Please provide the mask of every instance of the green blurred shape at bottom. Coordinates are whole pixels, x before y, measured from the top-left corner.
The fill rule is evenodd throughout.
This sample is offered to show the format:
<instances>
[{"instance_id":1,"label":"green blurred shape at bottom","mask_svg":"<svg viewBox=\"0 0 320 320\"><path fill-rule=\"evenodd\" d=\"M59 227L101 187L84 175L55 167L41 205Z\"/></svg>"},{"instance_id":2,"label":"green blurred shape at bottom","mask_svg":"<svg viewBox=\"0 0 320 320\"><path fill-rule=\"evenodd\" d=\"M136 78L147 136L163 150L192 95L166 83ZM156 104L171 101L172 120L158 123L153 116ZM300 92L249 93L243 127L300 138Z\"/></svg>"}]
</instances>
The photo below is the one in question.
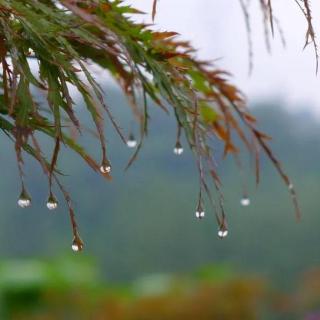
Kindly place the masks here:
<instances>
[{"instance_id":1,"label":"green blurred shape at bottom","mask_svg":"<svg viewBox=\"0 0 320 320\"><path fill-rule=\"evenodd\" d=\"M141 277L129 284L113 284L102 281L94 261L84 256L78 256L72 257L66 256L58 259L49 261L31 260L21 260L5 261L0 264L0 300L1 312L0 319L81 319L136 320L172 320L179 319L183 320L238 319L257 319L263 294L263 283L260 279L240 276L235 274L228 266L207 266L191 274L152 274Z\"/></svg>"}]
</instances>

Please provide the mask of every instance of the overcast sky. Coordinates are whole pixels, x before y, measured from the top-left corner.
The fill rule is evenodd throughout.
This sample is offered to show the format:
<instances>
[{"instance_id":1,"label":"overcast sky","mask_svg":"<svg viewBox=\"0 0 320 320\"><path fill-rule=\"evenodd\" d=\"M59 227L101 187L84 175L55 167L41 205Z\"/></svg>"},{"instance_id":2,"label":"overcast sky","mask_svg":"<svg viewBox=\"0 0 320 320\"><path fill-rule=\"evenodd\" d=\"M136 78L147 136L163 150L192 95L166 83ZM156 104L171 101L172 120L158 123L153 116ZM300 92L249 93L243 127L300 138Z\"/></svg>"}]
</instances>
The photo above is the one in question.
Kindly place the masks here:
<instances>
[{"instance_id":1,"label":"overcast sky","mask_svg":"<svg viewBox=\"0 0 320 320\"><path fill-rule=\"evenodd\" d=\"M253 33L254 67L252 75L248 77L248 52L247 39L244 19L238 0L158 0L158 11L155 23L160 30L173 30L179 32L182 38L190 40L199 51L199 57L207 59L221 58L215 63L233 73L233 80L243 91L247 95L249 103L263 97L280 98L289 104L291 109L304 108L312 108L320 118L320 71L317 77L315 71L315 57L312 45L303 50L306 28L305 20L294 0L275 0L273 6L274 14L279 20L284 33L287 44L286 48L282 47L279 36L277 32L271 42L272 48L272 55L267 53L262 25L262 17L258 5L259 0L251 0L250 13ZM132 0L127 2L149 14L138 17L146 22L151 22L151 14L152 0ZM314 14L315 26L320 38L320 1L311 0L312 7Z\"/></svg>"}]
</instances>

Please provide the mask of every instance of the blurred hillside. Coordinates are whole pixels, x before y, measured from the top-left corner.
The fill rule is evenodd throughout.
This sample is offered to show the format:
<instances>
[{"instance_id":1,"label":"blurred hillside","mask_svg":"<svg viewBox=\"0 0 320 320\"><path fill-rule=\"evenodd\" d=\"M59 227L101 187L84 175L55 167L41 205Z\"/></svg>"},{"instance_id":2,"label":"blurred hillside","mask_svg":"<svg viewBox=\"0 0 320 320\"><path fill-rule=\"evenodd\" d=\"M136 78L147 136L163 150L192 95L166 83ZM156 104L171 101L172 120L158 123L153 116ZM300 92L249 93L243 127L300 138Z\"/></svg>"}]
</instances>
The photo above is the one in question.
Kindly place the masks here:
<instances>
[{"instance_id":1,"label":"blurred hillside","mask_svg":"<svg viewBox=\"0 0 320 320\"><path fill-rule=\"evenodd\" d=\"M97 267L92 259L63 256L59 258L47 260L12 260L0 263L0 319L26 320L51 319L90 320L192 320L196 319L203 320L232 320L236 319L255 320L290 320L294 319L313 320L319 319L320 308L320 268L315 268L305 273L301 279L297 279L297 286L289 292L285 293L275 289L273 285L265 279L255 276L242 274L225 265L206 266L191 273L167 274L162 273L145 275L130 283L117 285L102 280L97 272Z\"/></svg>"},{"instance_id":2,"label":"blurred hillside","mask_svg":"<svg viewBox=\"0 0 320 320\"><path fill-rule=\"evenodd\" d=\"M260 187L255 187L253 169L248 166L246 171L252 205L247 208L240 207L239 201L242 195L240 174L231 160L223 164L217 147L217 160L224 185L227 212L229 217L230 236L223 240L217 238L217 227L212 213L208 210L206 219L197 222L194 216L197 192L197 175L191 154L188 150L179 158L171 152L175 142L175 126L161 110L152 107L150 132L139 158L127 172L123 171L132 151L121 144L108 123L107 127L110 155L114 171L112 183L108 183L89 169L71 153L66 153L59 161L59 165L68 175L63 180L71 192L76 205L79 224L82 236L86 244L84 255L95 256L103 277L112 282L125 282L148 273L187 272L208 264L225 264L233 266L237 271L272 279L281 289L288 289L293 286L295 277L306 270L320 263L320 255L317 245L320 239L320 199L318 194L320 189L320 145L319 124L308 114L289 114L280 103L263 102L257 105L254 109L262 128L273 137L272 146L296 184L303 212L301 224L296 222L287 190L268 161L262 160L262 177ZM71 235L67 212L61 198L59 210L49 213L45 206L47 194L46 182L38 166L32 161L26 161L28 186L34 202L30 209L21 209L15 204L20 191L13 151L9 141L3 135L2 142L4 152L0 156L2 167L0 233L0 251L2 259L14 258L51 257L70 251ZM131 120L127 116L125 101L115 92L107 93L107 98L123 128L130 127ZM91 151L99 150L98 143L95 138L79 138ZM97 151L96 158L101 158Z\"/></svg>"},{"instance_id":3,"label":"blurred hillside","mask_svg":"<svg viewBox=\"0 0 320 320\"><path fill-rule=\"evenodd\" d=\"M210 267L192 274L171 275L167 274L155 274L139 278L129 285L114 285L101 281L96 273L96 268L93 262L86 259L80 259L76 261L67 257L59 259L41 262L36 260L20 261L12 261L0 264L0 319L77 319L86 320L91 319L128 320L159 319L163 320L198 319L202 320L221 319L232 320L236 318L252 320L265 313L261 307L270 306L262 300L266 295L263 281L253 277L240 277L233 274L229 268L217 267Z\"/></svg>"}]
</instances>

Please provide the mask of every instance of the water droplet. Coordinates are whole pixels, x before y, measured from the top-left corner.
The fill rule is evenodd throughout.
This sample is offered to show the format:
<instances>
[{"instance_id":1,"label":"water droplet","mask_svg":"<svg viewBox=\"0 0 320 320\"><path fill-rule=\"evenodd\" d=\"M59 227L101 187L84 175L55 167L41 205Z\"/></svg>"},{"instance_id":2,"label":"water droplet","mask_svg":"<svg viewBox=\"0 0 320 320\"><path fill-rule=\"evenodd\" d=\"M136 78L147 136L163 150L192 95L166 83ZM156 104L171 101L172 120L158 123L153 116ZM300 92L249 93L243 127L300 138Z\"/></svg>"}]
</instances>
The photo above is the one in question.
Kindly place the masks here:
<instances>
[{"instance_id":1,"label":"water droplet","mask_svg":"<svg viewBox=\"0 0 320 320\"><path fill-rule=\"evenodd\" d=\"M128 139L127 142L127 146L130 148L135 148L137 146L137 142L133 134L130 134Z\"/></svg>"},{"instance_id":2,"label":"water droplet","mask_svg":"<svg viewBox=\"0 0 320 320\"><path fill-rule=\"evenodd\" d=\"M175 155L180 155L182 154L184 150L180 142L178 141L177 141L175 146L173 150L173 151Z\"/></svg>"},{"instance_id":3,"label":"water droplet","mask_svg":"<svg viewBox=\"0 0 320 320\"><path fill-rule=\"evenodd\" d=\"M137 144L137 141L135 140L128 140L127 142L127 146L130 148L135 148Z\"/></svg>"},{"instance_id":4,"label":"water droplet","mask_svg":"<svg viewBox=\"0 0 320 320\"><path fill-rule=\"evenodd\" d=\"M291 182L288 187L289 190L293 190L294 188L293 184Z\"/></svg>"},{"instance_id":5,"label":"water droplet","mask_svg":"<svg viewBox=\"0 0 320 320\"><path fill-rule=\"evenodd\" d=\"M22 198L18 199L18 204L21 208L25 208L30 206L31 204L31 200L29 199L20 199Z\"/></svg>"},{"instance_id":6,"label":"water droplet","mask_svg":"<svg viewBox=\"0 0 320 320\"><path fill-rule=\"evenodd\" d=\"M196 218L201 219L205 217L205 213L201 208L199 211L198 209L195 213Z\"/></svg>"},{"instance_id":7,"label":"water droplet","mask_svg":"<svg viewBox=\"0 0 320 320\"><path fill-rule=\"evenodd\" d=\"M107 160L103 161L103 162L100 167L100 172L104 174L112 172L111 171L111 163Z\"/></svg>"},{"instance_id":8,"label":"water droplet","mask_svg":"<svg viewBox=\"0 0 320 320\"><path fill-rule=\"evenodd\" d=\"M49 210L53 210L57 208L58 205L57 202L47 202L47 207Z\"/></svg>"},{"instance_id":9,"label":"water droplet","mask_svg":"<svg viewBox=\"0 0 320 320\"><path fill-rule=\"evenodd\" d=\"M251 202L249 198L245 196L246 197L243 197L240 201L241 205L244 206L249 206Z\"/></svg>"},{"instance_id":10,"label":"water droplet","mask_svg":"<svg viewBox=\"0 0 320 320\"><path fill-rule=\"evenodd\" d=\"M81 239L78 237L74 237L71 248L72 248L73 251L76 252L82 251L83 247L83 243Z\"/></svg>"},{"instance_id":11,"label":"water droplet","mask_svg":"<svg viewBox=\"0 0 320 320\"><path fill-rule=\"evenodd\" d=\"M109 165L104 165L103 167L103 164L100 168L101 173L110 173L111 171L111 166Z\"/></svg>"},{"instance_id":12,"label":"water droplet","mask_svg":"<svg viewBox=\"0 0 320 320\"><path fill-rule=\"evenodd\" d=\"M218 230L218 234L219 238L225 238L228 234L228 230L225 228L221 228Z\"/></svg>"},{"instance_id":13,"label":"water droplet","mask_svg":"<svg viewBox=\"0 0 320 320\"><path fill-rule=\"evenodd\" d=\"M199 200L195 214L195 216L197 219L201 219L205 217L205 211L204 211L202 203L201 198Z\"/></svg>"},{"instance_id":14,"label":"water droplet","mask_svg":"<svg viewBox=\"0 0 320 320\"><path fill-rule=\"evenodd\" d=\"M49 210L53 210L57 208L58 204L58 202L55 197L51 194L48 199L46 205Z\"/></svg>"},{"instance_id":15,"label":"water droplet","mask_svg":"<svg viewBox=\"0 0 320 320\"><path fill-rule=\"evenodd\" d=\"M31 198L25 190L22 190L22 191L19 198L17 202L20 207L23 208L29 207L31 204Z\"/></svg>"},{"instance_id":16,"label":"water droplet","mask_svg":"<svg viewBox=\"0 0 320 320\"><path fill-rule=\"evenodd\" d=\"M72 245L72 249L74 252L78 252L79 250L79 246L78 245L73 243Z\"/></svg>"}]
</instances>

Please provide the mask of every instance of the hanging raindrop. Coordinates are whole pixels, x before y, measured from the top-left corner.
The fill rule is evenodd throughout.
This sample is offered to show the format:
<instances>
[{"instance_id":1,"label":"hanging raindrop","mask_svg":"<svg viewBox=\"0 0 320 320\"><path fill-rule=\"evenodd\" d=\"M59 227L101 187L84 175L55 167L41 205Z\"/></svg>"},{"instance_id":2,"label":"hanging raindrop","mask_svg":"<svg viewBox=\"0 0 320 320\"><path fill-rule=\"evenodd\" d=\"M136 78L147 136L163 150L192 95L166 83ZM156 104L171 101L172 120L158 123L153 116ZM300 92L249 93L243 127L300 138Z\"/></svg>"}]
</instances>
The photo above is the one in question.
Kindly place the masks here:
<instances>
[{"instance_id":1,"label":"hanging raindrop","mask_svg":"<svg viewBox=\"0 0 320 320\"><path fill-rule=\"evenodd\" d=\"M127 141L127 146L130 148L135 148L137 146L137 142L133 134L131 132L130 134Z\"/></svg>"},{"instance_id":2,"label":"hanging raindrop","mask_svg":"<svg viewBox=\"0 0 320 320\"><path fill-rule=\"evenodd\" d=\"M78 237L74 237L71 248L72 248L73 251L76 252L82 251L83 247L83 243L81 239Z\"/></svg>"},{"instance_id":3,"label":"hanging raindrop","mask_svg":"<svg viewBox=\"0 0 320 320\"><path fill-rule=\"evenodd\" d=\"M20 195L18 200L17 202L20 207L23 208L29 207L31 204L31 198L28 194L24 188L23 188Z\"/></svg>"},{"instance_id":4,"label":"hanging raindrop","mask_svg":"<svg viewBox=\"0 0 320 320\"><path fill-rule=\"evenodd\" d=\"M251 202L249 198L246 196L244 196L240 201L241 205L244 206L249 206Z\"/></svg>"},{"instance_id":5,"label":"hanging raindrop","mask_svg":"<svg viewBox=\"0 0 320 320\"><path fill-rule=\"evenodd\" d=\"M201 219L205 217L205 212L203 211L196 211L195 216L197 217L195 218Z\"/></svg>"},{"instance_id":6,"label":"hanging raindrop","mask_svg":"<svg viewBox=\"0 0 320 320\"><path fill-rule=\"evenodd\" d=\"M225 227L221 227L218 231L218 237L220 238L224 238L228 235L228 231Z\"/></svg>"},{"instance_id":7,"label":"hanging raindrop","mask_svg":"<svg viewBox=\"0 0 320 320\"><path fill-rule=\"evenodd\" d=\"M50 194L47 201L46 205L49 210L53 210L57 208L58 204L58 202L56 198L53 194Z\"/></svg>"},{"instance_id":8,"label":"hanging raindrop","mask_svg":"<svg viewBox=\"0 0 320 320\"><path fill-rule=\"evenodd\" d=\"M197 219L201 219L205 217L205 212L202 207L203 206L199 205L195 213L195 215Z\"/></svg>"},{"instance_id":9,"label":"hanging raindrop","mask_svg":"<svg viewBox=\"0 0 320 320\"><path fill-rule=\"evenodd\" d=\"M78 252L79 251L79 247L78 244L74 243L72 245L72 249L74 252Z\"/></svg>"},{"instance_id":10,"label":"hanging raindrop","mask_svg":"<svg viewBox=\"0 0 320 320\"><path fill-rule=\"evenodd\" d=\"M174 154L176 155L180 155L182 154L184 150L180 142L181 141L177 141L175 146L173 150Z\"/></svg>"},{"instance_id":11,"label":"hanging raindrop","mask_svg":"<svg viewBox=\"0 0 320 320\"><path fill-rule=\"evenodd\" d=\"M104 174L112 172L111 171L111 164L108 160L104 160L101 165L100 168L100 172Z\"/></svg>"}]
</instances>

